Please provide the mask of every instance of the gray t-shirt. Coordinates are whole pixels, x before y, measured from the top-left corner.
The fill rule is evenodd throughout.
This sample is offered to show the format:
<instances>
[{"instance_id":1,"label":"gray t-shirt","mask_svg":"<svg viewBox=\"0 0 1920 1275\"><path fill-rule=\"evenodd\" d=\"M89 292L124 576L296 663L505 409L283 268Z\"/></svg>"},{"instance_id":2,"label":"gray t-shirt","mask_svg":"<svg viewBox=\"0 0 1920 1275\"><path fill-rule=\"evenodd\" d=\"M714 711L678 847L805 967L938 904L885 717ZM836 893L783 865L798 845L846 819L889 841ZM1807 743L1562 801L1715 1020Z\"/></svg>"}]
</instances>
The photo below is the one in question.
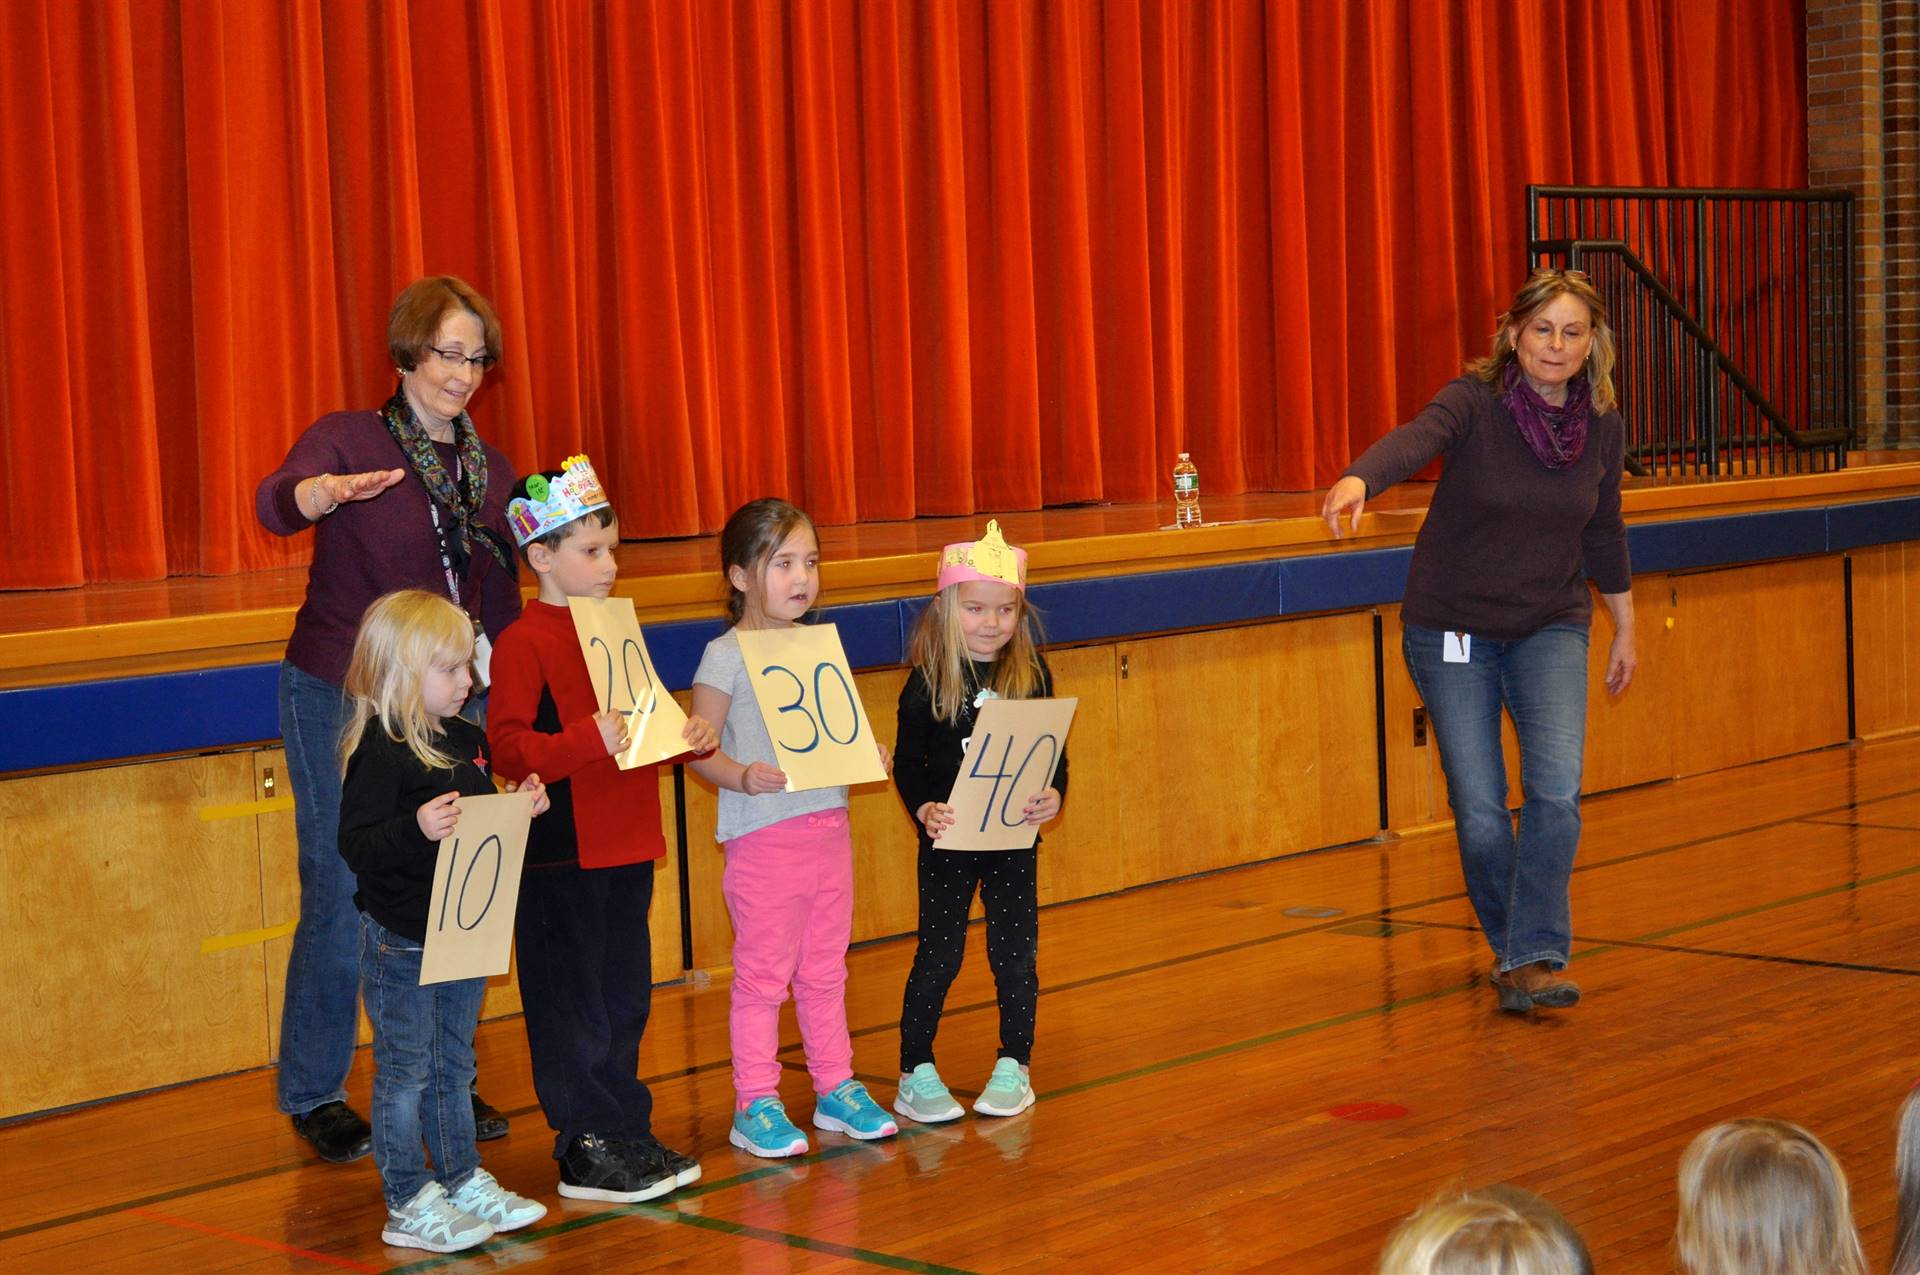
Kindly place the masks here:
<instances>
[{"instance_id":1,"label":"gray t-shirt","mask_svg":"<svg viewBox=\"0 0 1920 1275\"><path fill-rule=\"evenodd\" d=\"M779 768L774 746L752 690L736 631L730 628L707 645L693 680L727 694L732 698L721 732L721 751L743 765L758 761ZM723 843L799 815L847 807L847 788L843 786L793 792L751 795L720 788L716 839Z\"/></svg>"}]
</instances>

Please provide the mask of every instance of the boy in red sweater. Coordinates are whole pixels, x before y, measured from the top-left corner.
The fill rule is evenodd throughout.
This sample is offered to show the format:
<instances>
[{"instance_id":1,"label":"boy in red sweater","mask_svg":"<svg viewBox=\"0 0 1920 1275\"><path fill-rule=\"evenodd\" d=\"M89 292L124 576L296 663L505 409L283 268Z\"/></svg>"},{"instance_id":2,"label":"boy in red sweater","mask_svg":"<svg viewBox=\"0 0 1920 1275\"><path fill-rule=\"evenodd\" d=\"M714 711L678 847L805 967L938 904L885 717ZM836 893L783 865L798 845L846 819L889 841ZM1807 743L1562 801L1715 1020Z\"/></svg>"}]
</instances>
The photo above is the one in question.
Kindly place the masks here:
<instances>
[{"instance_id":1,"label":"boy in red sweater","mask_svg":"<svg viewBox=\"0 0 1920 1275\"><path fill-rule=\"evenodd\" d=\"M569 597L608 597L616 578L617 519L586 457L572 457L564 470L530 475L517 485L508 506L508 522L538 582L538 595L494 645L488 730L497 774L514 779L534 772L545 778L552 808L530 836L516 920L519 978L537 1095L555 1134L561 1196L623 1203L655 1198L700 1178L699 1163L662 1145L651 1133L651 1092L638 1078L638 1048L650 1008L651 970L648 918L656 861L664 854L656 766L620 771L613 757L627 744L628 722L621 712L600 710L567 603ZM695 716L682 733L690 753L706 753L718 744L714 727Z\"/></svg>"}]
</instances>

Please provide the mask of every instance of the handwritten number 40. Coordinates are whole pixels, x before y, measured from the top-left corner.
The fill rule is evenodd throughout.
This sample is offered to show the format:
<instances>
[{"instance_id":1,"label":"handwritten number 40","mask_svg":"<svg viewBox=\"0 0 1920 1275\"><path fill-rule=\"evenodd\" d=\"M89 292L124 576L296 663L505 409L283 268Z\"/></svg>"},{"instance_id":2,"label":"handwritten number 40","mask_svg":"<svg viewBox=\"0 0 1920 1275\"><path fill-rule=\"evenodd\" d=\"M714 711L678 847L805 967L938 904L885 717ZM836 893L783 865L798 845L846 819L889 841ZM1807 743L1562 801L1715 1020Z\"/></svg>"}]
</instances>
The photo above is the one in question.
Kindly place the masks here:
<instances>
[{"instance_id":1,"label":"handwritten number 40","mask_svg":"<svg viewBox=\"0 0 1920 1275\"><path fill-rule=\"evenodd\" d=\"M615 710L613 702L614 681L612 651L602 637L594 636L589 641L589 646L598 646L606 659L607 711L616 711L629 716L643 709L635 689L634 671L637 663L641 682L649 696L644 711L651 711L655 692L646 668L646 663L639 643L631 638L623 639L621 649L621 670L625 681L629 707Z\"/></svg>"},{"instance_id":2,"label":"handwritten number 40","mask_svg":"<svg viewBox=\"0 0 1920 1275\"><path fill-rule=\"evenodd\" d=\"M979 747L975 750L968 777L972 779L989 779L995 784L983 808L979 832L985 832L998 798L1000 823L1006 827L1016 827L1025 821L1024 811L1013 818L1008 818L1008 809L1015 797L1021 794L1020 780L1026 773L1038 750L1044 744L1050 748L1050 756L1045 768L1046 773L1050 773L1059 752L1057 737L1050 733L1037 736L1027 751L1019 768L1010 773L1006 769L1016 738L1006 735L998 769L992 772L982 772L981 763L988 755L992 739L991 733L983 736ZM1007 785L1005 798L1000 797L1002 781Z\"/></svg>"},{"instance_id":3,"label":"handwritten number 40","mask_svg":"<svg viewBox=\"0 0 1920 1275\"><path fill-rule=\"evenodd\" d=\"M457 901L453 899L453 881L460 868L461 844L457 837L454 842L436 930L444 930L450 901L453 905L455 924L463 930L472 931L486 918L497 893L502 867L503 852L500 837L495 833L483 840L468 862L460 884ZM477 866L491 851L491 876L485 879L487 896L470 922L466 917L469 895Z\"/></svg>"},{"instance_id":4,"label":"handwritten number 40","mask_svg":"<svg viewBox=\"0 0 1920 1275\"><path fill-rule=\"evenodd\" d=\"M819 745L823 735L837 745L851 745L860 735L860 716L854 700L854 692L844 673L833 662L821 661L812 672L812 706L808 707L808 685L799 675L783 665L768 665L762 671L763 678L778 673L792 680L795 698L778 709L781 714L800 713L811 736L803 745L790 743L783 739L776 742L786 751L798 754L810 753ZM842 690L850 722L849 734L843 738L837 735L828 719L822 692L824 674L831 672Z\"/></svg>"}]
</instances>

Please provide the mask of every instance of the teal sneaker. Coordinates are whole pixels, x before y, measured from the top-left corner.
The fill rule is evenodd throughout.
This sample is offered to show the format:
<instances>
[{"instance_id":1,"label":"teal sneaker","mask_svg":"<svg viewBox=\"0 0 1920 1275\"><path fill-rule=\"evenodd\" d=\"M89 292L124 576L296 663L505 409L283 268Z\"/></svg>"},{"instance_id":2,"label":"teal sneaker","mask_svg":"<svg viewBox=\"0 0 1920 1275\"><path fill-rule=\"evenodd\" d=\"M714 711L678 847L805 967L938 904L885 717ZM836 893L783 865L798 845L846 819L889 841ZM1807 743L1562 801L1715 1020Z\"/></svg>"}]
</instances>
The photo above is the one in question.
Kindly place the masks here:
<instances>
[{"instance_id":1,"label":"teal sneaker","mask_svg":"<svg viewBox=\"0 0 1920 1275\"><path fill-rule=\"evenodd\" d=\"M851 1077L827 1093L818 1095L813 1124L818 1129L839 1132L858 1140L876 1140L896 1135L899 1127L873 1100L863 1084Z\"/></svg>"},{"instance_id":2,"label":"teal sneaker","mask_svg":"<svg viewBox=\"0 0 1920 1275\"><path fill-rule=\"evenodd\" d=\"M806 1138L790 1120L778 1098L769 1096L756 1099L746 1108L735 1111L728 1139L732 1145L762 1158L782 1158L804 1154L809 1150Z\"/></svg>"},{"instance_id":3,"label":"teal sneaker","mask_svg":"<svg viewBox=\"0 0 1920 1275\"><path fill-rule=\"evenodd\" d=\"M928 1124L941 1123L959 1118L965 1113L942 1081L934 1065L930 1062L917 1065L912 1072L902 1075L893 1105L894 1112L915 1121Z\"/></svg>"},{"instance_id":4,"label":"teal sneaker","mask_svg":"<svg viewBox=\"0 0 1920 1275\"><path fill-rule=\"evenodd\" d=\"M1008 1057L999 1057L989 1080L973 1108L980 1114L994 1116L1013 1116L1027 1110L1036 1100L1029 1081L1028 1068Z\"/></svg>"}]
</instances>

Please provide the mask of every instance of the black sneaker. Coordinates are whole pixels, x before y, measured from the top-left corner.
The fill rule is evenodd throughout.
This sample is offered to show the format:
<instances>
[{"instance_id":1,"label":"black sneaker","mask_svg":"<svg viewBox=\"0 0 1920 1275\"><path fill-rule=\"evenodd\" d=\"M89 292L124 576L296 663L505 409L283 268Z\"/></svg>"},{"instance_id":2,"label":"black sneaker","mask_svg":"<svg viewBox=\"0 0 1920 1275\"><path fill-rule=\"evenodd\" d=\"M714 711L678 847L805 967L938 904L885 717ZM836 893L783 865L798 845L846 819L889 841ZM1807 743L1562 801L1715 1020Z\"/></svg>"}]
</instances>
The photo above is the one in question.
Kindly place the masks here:
<instances>
[{"instance_id":1,"label":"black sneaker","mask_svg":"<svg viewBox=\"0 0 1920 1275\"><path fill-rule=\"evenodd\" d=\"M642 1139L615 1142L620 1151L631 1159L646 1157L674 1176L676 1186L683 1187L699 1181L702 1171L698 1161L667 1147L650 1135Z\"/></svg>"},{"instance_id":2,"label":"black sneaker","mask_svg":"<svg viewBox=\"0 0 1920 1275\"><path fill-rule=\"evenodd\" d=\"M580 1135L570 1141L560 1159L560 1177L559 1192L563 1197L619 1203L632 1203L658 1198L677 1187L676 1176L644 1155L623 1156L612 1142L594 1135Z\"/></svg>"},{"instance_id":3,"label":"black sneaker","mask_svg":"<svg viewBox=\"0 0 1920 1275\"><path fill-rule=\"evenodd\" d=\"M509 1122L506 1116L486 1102L474 1090L470 1092L472 1104L476 1142L483 1142L495 1140L505 1137L509 1129Z\"/></svg>"},{"instance_id":4,"label":"black sneaker","mask_svg":"<svg viewBox=\"0 0 1920 1275\"><path fill-rule=\"evenodd\" d=\"M371 1151L371 1129L367 1122L342 1101L332 1101L321 1105L306 1113L290 1117L296 1134L308 1141L323 1160L332 1163L348 1163L368 1156Z\"/></svg>"}]
</instances>

